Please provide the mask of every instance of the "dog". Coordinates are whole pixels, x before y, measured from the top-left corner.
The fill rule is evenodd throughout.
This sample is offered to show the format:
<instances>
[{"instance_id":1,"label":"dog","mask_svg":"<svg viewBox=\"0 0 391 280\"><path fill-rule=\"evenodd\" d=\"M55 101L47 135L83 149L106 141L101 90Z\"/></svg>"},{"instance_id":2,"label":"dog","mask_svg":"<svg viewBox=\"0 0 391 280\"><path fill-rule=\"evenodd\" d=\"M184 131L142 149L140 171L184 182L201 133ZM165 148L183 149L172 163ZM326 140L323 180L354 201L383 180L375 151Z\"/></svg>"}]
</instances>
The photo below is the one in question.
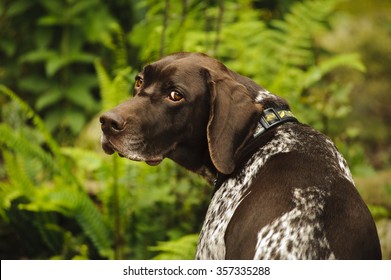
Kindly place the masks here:
<instances>
[{"instance_id":1,"label":"dog","mask_svg":"<svg viewBox=\"0 0 391 280\"><path fill-rule=\"evenodd\" d=\"M121 156L136 161L143 161L150 165L157 165L166 157L214 182L215 188L200 235L195 259L381 259L381 251L377 231L370 212L357 191L347 164L331 140L309 126L299 122L285 100L271 93L250 79L232 71L216 59L200 53L175 53L146 66L136 77L133 98L120 104L100 117L102 132L101 144L107 155L116 152Z\"/></svg>"}]
</instances>

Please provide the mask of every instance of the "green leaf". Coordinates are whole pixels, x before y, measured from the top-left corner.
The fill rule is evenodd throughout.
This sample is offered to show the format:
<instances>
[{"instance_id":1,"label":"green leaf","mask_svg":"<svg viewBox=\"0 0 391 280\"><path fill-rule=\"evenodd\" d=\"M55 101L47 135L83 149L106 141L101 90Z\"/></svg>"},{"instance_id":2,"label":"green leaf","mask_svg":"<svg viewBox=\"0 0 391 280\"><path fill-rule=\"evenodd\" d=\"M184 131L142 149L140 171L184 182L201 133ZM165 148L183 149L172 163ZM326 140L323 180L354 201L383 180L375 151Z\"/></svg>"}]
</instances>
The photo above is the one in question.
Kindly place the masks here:
<instances>
[{"instance_id":1,"label":"green leaf","mask_svg":"<svg viewBox=\"0 0 391 280\"><path fill-rule=\"evenodd\" d=\"M48 130L48 131L53 132L56 128L63 127L63 112L60 110L52 110L45 114L45 125Z\"/></svg>"},{"instance_id":2,"label":"green leaf","mask_svg":"<svg viewBox=\"0 0 391 280\"><path fill-rule=\"evenodd\" d=\"M11 18L12 17L25 13L34 3L33 1L12 1L8 3L9 6L6 13L6 16Z\"/></svg>"},{"instance_id":3,"label":"green leaf","mask_svg":"<svg viewBox=\"0 0 391 280\"><path fill-rule=\"evenodd\" d=\"M18 84L19 88L26 91L32 92L36 94L41 94L49 88L50 88L56 85L55 81L44 78L42 75L35 75L31 75L26 77L20 80Z\"/></svg>"},{"instance_id":4,"label":"green leaf","mask_svg":"<svg viewBox=\"0 0 391 280\"><path fill-rule=\"evenodd\" d=\"M47 75L50 77L54 76L60 69L70 64L75 63L91 63L95 60L95 56L87 53L73 53L66 56L59 54L54 55L56 56L51 56L47 61L45 66Z\"/></svg>"},{"instance_id":5,"label":"green leaf","mask_svg":"<svg viewBox=\"0 0 391 280\"><path fill-rule=\"evenodd\" d=\"M45 0L41 0L40 2L41 4L48 12L56 15L63 14L66 8L64 2L67 2L65 1L61 1Z\"/></svg>"},{"instance_id":6,"label":"green leaf","mask_svg":"<svg viewBox=\"0 0 391 280\"><path fill-rule=\"evenodd\" d=\"M65 97L68 100L84 109L89 112L94 111L97 107L98 106L97 101L95 101L90 92L90 88L88 84L78 83L75 82L70 86Z\"/></svg>"},{"instance_id":7,"label":"green leaf","mask_svg":"<svg viewBox=\"0 0 391 280\"><path fill-rule=\"evenodd\" d=\"M38 27L34 33L34 42L38 49L44 49L42 50L48 49L53 37L53 30L48 28L40 28Z\"/></svg>"},{"instance_id":8,"label":"green leaf","mask_svg":"<svg viewBox=\"0 0 391 280\"><path fill-rule=\"evenodd\" d=\"M61 150L63 154L72 158L76 163L79 168L91 172L96 171L102 166L103 162L102 157L94 151L86 150L81 148L73 147L63 147Z\"/></svg>"},{"instance_id":9,"label":"green leaf","mask_svg":"<svg viewBox=\"0 0 391 280\"><path fill-rule=\"evenodd\" d=\"M25 54L20 57L19 62L23 63L27 62L32 63L38 62L45 61L52 59L52 58L57 56L56 52L54 51L43 49L37 49L39 50L32 51Z\"/></svg>"},{"instance_id":10,"label":"green leaf","mask_svg":"<svg viewBox=\"0 0 391 280\"><path fill-rule=\"evenodd\" d=\"M391 211L386 208L382 206L378 205L368 205L368 207L374 219L377 220L391 217Z\"/></svg>"},{"instance_id":11,"label":"green leaf","mask_svg":"<svg viewBox=\"0 0 391 280\"><path fill-rule=\"evenodd\" d=\"M57 103L63 98L61 90L57 87L53 87L39 96L36 102L35 107L36 109L40 111Z\"/></svg>"},{"instance_id":12,"label":"green leaf","mask_svg":"<svg viewBox=\"0 0 391 280\"><path fill-rule=\"evenodd\" d=\"M47 15L38 19L38 25L43 26L52 26L63 25L64 21L63 18L52 15ZM54 0L53 2L55 2Z\"/></svg>"},{"instance_id":13,"label":"green leaf","mask_svg":"<svg viewBox=\"0 0 391 280\"><path fill-rule=\"evenodd\" d=\"M68 110L64 116L66 120L66 123L71 129L74 134L78 134L84 126L86 123L86 118L85 114L81 111L72 110Z\"/></svg>"},{"instance_id":14,"label":"green leaf","mask_svg":"<svg viewBox=\"0 0 391 280\"><path fill-rule=\"evenodd\" d=\"M58 55L52 57L48 60L45 65L46 72L48 77L51 77L55 75L57 71L59 71L61 68L69 63L70 63L70 59L66 57L62 57Z\"/></svg>"},{"instance_id":15,"label":"green leaf","mask_svg":"<svg viewBox=\"0 0 391 280\"><path fill-rule=\"evenodd\" d=\"M16 49L16 44L10 40L9 40L6 38L1 38L0 43L0 50L1 50L9 57L10 57L15 53Z\"/></svg>"},{"instance_id":16,"label":"green leaf","mask_svg":"<svg viewBox=\"0 0 391 280\"><path fill-rule=\"evenodd\" d=\"M97 86L98 86L98 80L95 74L93 73L81 73L74 77L74 83L76 83L86 85L86 87L91 88Z\"/></svg>"},{"instance_id":17,"label":"green leaf","mask_svg":"<svg viewBox=\"0 0 391 280\"><path fill-rule=\"evenodd\" d=\"M98 4L99 4L98 1L94 0L86 0L82 1L77 1L70 7L69 11L69 15L73 17L79 16L83 16L81 15L80 14L82 13L92 9Z\"/></svg>"}]
</instances>

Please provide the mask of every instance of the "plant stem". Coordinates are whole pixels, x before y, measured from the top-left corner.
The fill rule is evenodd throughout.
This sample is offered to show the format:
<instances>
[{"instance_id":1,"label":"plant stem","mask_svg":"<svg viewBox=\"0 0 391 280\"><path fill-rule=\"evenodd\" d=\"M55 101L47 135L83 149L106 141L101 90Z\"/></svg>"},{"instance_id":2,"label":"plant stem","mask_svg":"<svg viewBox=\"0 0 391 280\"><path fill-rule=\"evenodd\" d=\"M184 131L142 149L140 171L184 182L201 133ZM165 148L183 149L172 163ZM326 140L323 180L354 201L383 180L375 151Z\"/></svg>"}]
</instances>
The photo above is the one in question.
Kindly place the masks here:
<instances>
[{"instance_id":1,"label":"plant stem","mask_svg":"<svg viewBox=\"0 0 391 280\"><path fill-rule=\"evenodd\" d=\"M222 0L220 0L218 1L219 7L219 11L217 19L216 28L216 36L213 49L213 55L216 56L217 56L217 52L219 45L220 41L220 37L222 22L223 17L224 13L224 5Z\"/></svg>"},{"instance_id":2,"label":"plant stem","mask_svg":"<svg viewBox=\"0 0 391 280\"><path fill-rule=\"evenodd\" d=\"M170 6L170 0L166 0L165 2L165 6L163 20L163 29L161 35L160 55L160 57L164 56L165 52L165 41L166 31L168 26L168 22Z\"/></svg>"},{"instance_id":3,"label":"plant stem","mask_svg":"<svg viewBox=\"0 0 391 280\"><path fill-rule=\"evenodd\" d=\"M114 155L113 160L113 204L114 224L115 246L115 259L119 260L124 258L123 257L123 238L121 230L120 206L119 192L118 177L118 157Z\"/></svg>"}]
</instances>

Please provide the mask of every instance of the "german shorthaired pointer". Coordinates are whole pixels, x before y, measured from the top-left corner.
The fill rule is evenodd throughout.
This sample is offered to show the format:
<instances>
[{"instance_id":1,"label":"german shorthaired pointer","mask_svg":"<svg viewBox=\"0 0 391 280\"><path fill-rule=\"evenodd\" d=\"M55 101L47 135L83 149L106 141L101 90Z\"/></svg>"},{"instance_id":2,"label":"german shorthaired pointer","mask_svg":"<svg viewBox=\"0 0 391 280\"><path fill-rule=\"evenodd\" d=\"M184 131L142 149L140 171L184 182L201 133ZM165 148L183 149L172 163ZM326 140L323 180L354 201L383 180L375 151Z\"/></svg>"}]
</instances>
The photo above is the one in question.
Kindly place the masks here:
<instances>
[{"instance_id":1,"label":"german shorthaired pointer","mask_svg":"<svg viewBox=\"0 0 391 280\"><path fill-rule=\"evenodd\" d=\"M157 165L166 157L210 180L216 178L214 195L209 206L200 236L196 255L196 259L381 259L381 252L376 227L369 211L355 188L351 174L345 161L330 139L306 125L300 123L291 112L286 101L261 87L251 80L232 71L216 60L205 55L196 53L176 53L146 66L136 78L133 98L123 103L101 116L103 150L109 154L116 152L131 160L144 161L151 165Z\"/></svg>"}]
</instances>

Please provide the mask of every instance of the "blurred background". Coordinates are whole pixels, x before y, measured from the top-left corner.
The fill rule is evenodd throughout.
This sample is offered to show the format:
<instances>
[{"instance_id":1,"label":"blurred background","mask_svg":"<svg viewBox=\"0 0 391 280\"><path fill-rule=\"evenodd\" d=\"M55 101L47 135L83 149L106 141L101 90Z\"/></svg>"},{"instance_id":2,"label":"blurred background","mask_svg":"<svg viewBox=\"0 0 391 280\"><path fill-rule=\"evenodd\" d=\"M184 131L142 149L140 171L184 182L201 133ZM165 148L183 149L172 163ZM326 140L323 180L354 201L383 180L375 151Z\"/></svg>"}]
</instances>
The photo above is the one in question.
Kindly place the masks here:
<instances>
[{"instance_id":1,"label":"blurred background","mask_svg":"<svg viewBox=\"0 0 391 280\"><path fill-rule=\"evenodd\" d=\"M391 259L391 51L391 1L381 0L274 0L163 0L82 0L0 0L0 259L193 259L198 236L213 188L197 176L189 173L167 159L157 168L102 154L100 146L99 114L131 96L134 76L144 65L172 52L181 51L204 52L219 59L234 71L250 77L269 90L289 100L293 111L302 122L310 124L331 137L349 163L358 189L375 218L385 259Z\"/></svg>"}]
</instances>

